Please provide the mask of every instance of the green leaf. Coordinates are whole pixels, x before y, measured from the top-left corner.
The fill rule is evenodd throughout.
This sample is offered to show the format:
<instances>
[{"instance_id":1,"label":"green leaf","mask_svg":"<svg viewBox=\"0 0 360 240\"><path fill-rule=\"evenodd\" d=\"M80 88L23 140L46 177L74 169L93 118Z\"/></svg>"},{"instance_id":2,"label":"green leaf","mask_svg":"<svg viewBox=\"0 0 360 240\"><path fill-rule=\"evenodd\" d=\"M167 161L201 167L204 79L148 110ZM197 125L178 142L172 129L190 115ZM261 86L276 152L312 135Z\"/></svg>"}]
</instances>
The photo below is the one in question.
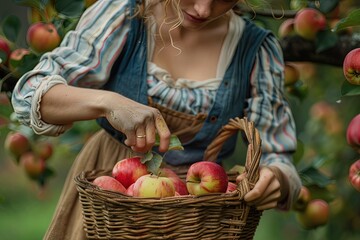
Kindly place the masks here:
<instances>
[{"instance_id":1,"label":"green leaf","mask_svg":"<svg viewBox=\"0 0 360 240\"><path fill-rule=\"evenodd\" d=\"M179 139L176 135L171 135L169 147L169 150L184 150L184 149Z\"/></svg>"},{"instance_id":2,"label":"green leaf","mask_svg":"<svg viewBox=\"0 0 360 240\"><path fill-rule=\"evenodd\" d=\"M13 0L13 2L17 5L19 5L31 7L39 8L40 4L41 4L41 0Z\"/></svg>"},{"instance_id":3,"label":"green leaf","mask_svg":"<svg viewBox=\"0 0 360 240\"><path fill-rule=\"evenodd\" d=\"M62 0L60 1L56 1L55 4L55 8L57 12L61 14L71 18L75 18L80 17L81 14L83 13L85 5L83 0Z\"/></svg>"},{"instance_id":4,"label":"green leaf","mask_svg":"<svg viewBox=\"0 0 360 240\"><path fill-rule=\"evenodd\" d=\"M17 16L13 15L8 15L4 20L1 27L4 34L7 39L12 42L16 42L17 39L19 35L21 28L21 22L19 18Z\"/></svg>"},{"instance_id":5,"label":"green leaf","mask_svg":"<svg viewBox=\"0 0 360 240\"><path fill-rule=\"evenodd\" d=\"M184 149L179 139L176 135L171 135L170 139L169 148L168 150L184 150ZM160 144L160 138L158 134L156 134L156 141L154 145L155 146L159 146Z\"/></svg>"},{"instance_id":6,"label":"green leaf","mask_svg":"<svg viewBox=\"0 0 360 240\"><path fill-rule=\"evenodd\" d=\"M336 32L344 29L348 27L356 26L360 26L360 8L359 8L350 12L347 17L340 20L335 26L332 30Z\"/></svg>"},{"instance_id":7,"label":"green leaf","mask_svg":"<svg viewBox=\"0 0 360 240\"><path fill-rule=\"evenodd\" d=\"M316 39L316 52L319 53L334 46L335 46L338 41L338 37L337 34L328 29L323 31L318 32Z\"/></svg>"},{"instance_id":8,"label":"green leaf","mask_svg":"<svg viewBox=\"0 0 360 240\"><path fill-rule=\"evenodd\" d=\"M147 171L151 173L157 175L159 170L162 163L163 158L160 154L153 152L147 152L149 153L145 154L144 158L141 159L141 162L147 166Z\"/></svg>"},{"instance_id":9,"label":"green leaf","mask_svg":"<svg viewBox=\"0 0 360 240\"><path fill-rule=\"evenodd\" d=\"M351 96L360 95L360 85L357 85L351 84L346 80L345 80L342 85L341 88L341 92L342 96Z\"/></svg>"},{"instance_id":10,"label":"green leaf","mask_svg":"<svg viewBox=\"0 0 360 240\"><path fill-rule=\"evenodd\" d=\"M304 186L313 185L315 185L321 187L325 187L333 182L333 180L329 178L329 177L322 173L316 168L313 166L309 166L301 170L299 170L299 174Z\"/></svg>"},{"instance_id":11,"label":"green leaf","mask_svg":"<svg viewBox=\"0 0 360 240\"><path fill-rule=\"evenodd\" d=\"M7 55L4 51L0 49L0 65L3 61L4 63L7 59Z\"/></svg>"},{"instance_id":12,"label":"green leaf","mask_svg":"<svg viewBox=\"0 0 360 240\"><path fill-rule=\"evenodd\" d=\"M27 72L35 67L39 60L39 56L36 55L31 53L31 54L26 55L19 61L14 60L10 60L12 65L17 68L16 69L17 74L21 75Z\"/></svg>"},{"instance_id":13,"label":"green leaf","mask_svg":"<svg viewBox=\"0 0 360 240\"><path fill-rule=\"evenodd\" d=\"M339 2L339 0L318 0L316 1L308 1L308 6L314 8L315 8L324 13L328 13L332 11L338 6Z\"/></svg>"}]
</instances>

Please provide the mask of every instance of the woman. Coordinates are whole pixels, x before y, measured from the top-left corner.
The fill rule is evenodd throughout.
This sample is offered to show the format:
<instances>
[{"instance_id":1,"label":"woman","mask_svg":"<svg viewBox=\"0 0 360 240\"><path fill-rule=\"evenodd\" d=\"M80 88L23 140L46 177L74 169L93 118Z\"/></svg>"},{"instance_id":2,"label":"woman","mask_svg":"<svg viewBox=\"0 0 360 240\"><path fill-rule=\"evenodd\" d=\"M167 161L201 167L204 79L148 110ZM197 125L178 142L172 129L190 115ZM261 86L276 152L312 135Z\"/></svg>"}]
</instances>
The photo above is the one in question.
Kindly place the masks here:
<instances>
[{"instance_id":1,"label":"woman","mask_svg":"<svg viewBox=\"0 0 360 240\"><path fill-rule=\"evenodd\" d=\"M98 1L84 13L75 31L70 32L64 39L60 47L44 55L38 65L20 79L13 94L12 103L20 121L30 126L38 134L59 136L76 121L97 119L102 129L89 140L74 162L67 179L52 222L44 239L83 239L81 210L73 178L81 172L94 169L111 169L118 160L142 152L146 152L154 146L156 132L160 137L159 152L167 151L171 134L176 134L183 143L185 151L168 151L164 160L170 166L187 166L194 162L202 160L203 153L218 131L230 118L247 116L255 124L261 135L263 143L260 178L253 190L245 196L245 200L259 209L279 208L287 210L296 198L301 184L291 160L291 154L296 148L295 128L290 109L283 96L283 61L280 48L274 36L235 14L233 10L238 0L150 0L140 3L133 0L115 0L111 1ZM237 137L233 137L222 149L218 162L233 152Z\"/></svg>"}]
</instances>

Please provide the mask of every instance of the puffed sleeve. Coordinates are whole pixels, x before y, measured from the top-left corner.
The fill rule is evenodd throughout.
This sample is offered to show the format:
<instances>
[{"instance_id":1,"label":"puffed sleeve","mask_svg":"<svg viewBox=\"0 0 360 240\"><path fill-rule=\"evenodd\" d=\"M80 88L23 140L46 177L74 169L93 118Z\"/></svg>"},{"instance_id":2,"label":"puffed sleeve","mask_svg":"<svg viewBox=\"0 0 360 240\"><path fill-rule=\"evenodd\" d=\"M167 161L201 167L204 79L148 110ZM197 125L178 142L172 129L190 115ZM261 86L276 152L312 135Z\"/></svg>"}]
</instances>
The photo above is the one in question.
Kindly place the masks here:
<instances>
[{"instance_id":1,"label":"puffed sleeve","mask_svg":"<svg viewBox=\"0 0 360 240\"><path fill-rule=\"evenodd\" d=\"M251 77L251 97L247 100L248 106L246 110L246 114L249 119L254 122L259 132L262 139L262 153L261 166L277 167L280 171L281 176L285 182L282 186L287 189L283 189L286 195L285 201L279 203L278 208L288 210L297 198L301 185L300 178L293 163L292 155L296 149L297 142L296 139L296 130L294 121L290 107L284 96L284 63L280 46L274 36L270 35L261 46L256 58Z\"/></svg>"},{"instance_id":2,"label":"puffed sleeve","mask_svg":"<svg viewBox=\"0 0 360 240\"><path fill-rule=\"evenodd\" d=\"M129 9L127 0L114 0L110 1L98 1L83 13L75 30L67 33L59 47L50 52L44 54L35 68L22 76L17 83L12 95L12 104L18 120L23 124L31 127L36 134L55 136L60 134L67 130L70 126L49 124L41 120L40 109L40 104L42 96L53 86L57 84L67 84L75 86L91 88L99 88L105 84L108 78L114 62L119 55L124 45L129 28L129 22L126 17Z\"/></svg>"}]
</instances>

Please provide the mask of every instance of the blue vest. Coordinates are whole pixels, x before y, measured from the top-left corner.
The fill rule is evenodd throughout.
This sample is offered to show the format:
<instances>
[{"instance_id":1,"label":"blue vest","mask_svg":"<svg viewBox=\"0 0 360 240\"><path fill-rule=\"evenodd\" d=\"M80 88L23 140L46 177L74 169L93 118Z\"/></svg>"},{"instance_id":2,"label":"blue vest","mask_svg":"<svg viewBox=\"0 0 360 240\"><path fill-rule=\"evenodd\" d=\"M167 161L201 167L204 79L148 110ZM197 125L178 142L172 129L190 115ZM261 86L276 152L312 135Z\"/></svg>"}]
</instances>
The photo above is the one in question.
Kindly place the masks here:
<instances>
[{"instance_id":1,"label":"blue vest","mask_svg":"<svg viewBox=\"0 0 360 240\"><path fill-rule=\"evenodd\" d=\"M255 57L263 41L270 32L256 26L247 19L246 24L243 34L240 40L230 65L226 71L222 82L218 89L215 101L202 128L190 142L183 143L184 151L174 150L168 151L164 157L165 162L173 165L188 164L203 160L203 155L206 148L216 136L223 125L227 124L230 118L243 117L245 100L249 95L249 88L250 74L254 63ZM146 105L147 103L147 84L146 80L147 74L147 30L143 21L137 18L129 18L131 28L124 48L114 65L108 82L104 87L104 89L116 92L126 97ZM125 139L125 135L114 129L104 117L97 120L101 127L122 143ZM234 151L237 138L235 133L224 145L218 157L218 162L229 155Z\"/></svg>"}]
</instances>

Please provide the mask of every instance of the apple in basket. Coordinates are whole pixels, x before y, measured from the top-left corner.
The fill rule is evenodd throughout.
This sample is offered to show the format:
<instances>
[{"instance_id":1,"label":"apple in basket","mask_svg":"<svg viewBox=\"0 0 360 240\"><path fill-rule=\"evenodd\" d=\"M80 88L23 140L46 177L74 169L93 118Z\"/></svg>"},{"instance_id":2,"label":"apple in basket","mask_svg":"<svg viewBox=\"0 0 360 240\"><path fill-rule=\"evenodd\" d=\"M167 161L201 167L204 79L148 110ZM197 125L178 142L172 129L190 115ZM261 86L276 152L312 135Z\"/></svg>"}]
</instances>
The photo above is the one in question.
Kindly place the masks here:
<instances>
[{"instance_id":1,"label":"apple in basket","mask_svg":"<svg viewBox=\"0 0 360 240\"><path fill-rule=\"evenodd\" d=\"M236 184L232 182L228 182L228 184L227 188L226 193L229 193L235 191L237 188L237 184Z\"/></svg>"},{"instance_id":2,"label":"apple in basket","mask_svg":"<svg viewBox=\"0 0 360 240\"><path fill-rule=\"evenodd\" d=\"M132 184L127 188L125 193L130 196L133 196L133 192L134 186L135 183Z\"/></svg>"},{"instance_id":3,"label":"apple in basket","mask_svg":"<svg viewBox=\"0 0 360 240\"><path fill-rule=\"evenodd\" d=\"M105 176L100 176L94 179L93 184L104 190L109 190L117 192L124 193L126 192L126 188L118 181L114 178L113 177L104 175Z\"/></svg>"},{"instance_id":4,"label":"apple in basket","mask_svg":"<svg viewBox=\"0 0 360 240\"><path fill-rule=\"evenodd\" d=\"M130 158L126 158L119 161L115 164L112 170L112 176L117 180L126 188L127 188L132 184L140 177L149 173L145 164L141 163L141 158L139 157L132 157Z\"/></svg>"},{"instance_id":5,"label":"apple in basket","mask_svg":"<svg viewBox=\"0 0 360 240\"><path fill-rule=\"evenodd\" d=\"M180 195L188 195L188 191L185 183L172 169L168 168L161 168L159 171L159 176L162 177L166 177L168 178L173 182L175 187L175 191Z\"/></svg>"},{"instance_id":6,"label":"apple in basket","mask_svg":"<svg viewBox=\"0 0 360 240\"><path fill-rule=\"evenodd\" d=\"M168 197L175 196L175 188L174 184L170 179L166 177L162 177L151 174L147 174L147 175L142 176L138 179L136 181L134 184L133 189L133 197L155 198L163 198Z\"/></svg>"},{"instance_id":7,"label":"apple in basket","mask_svg":"<svg viewBox=\"0 0 360 240\"><path fill-rule=\"evenodd\" d=\"M197 163L192 164L188 170L186 178L186 184L189 194L199 196L211 193L225 193L227 189L228 185L228 177L226 172L223 167L216 163L207 161L195 162Z\"/></svg>"}]
</instances>

